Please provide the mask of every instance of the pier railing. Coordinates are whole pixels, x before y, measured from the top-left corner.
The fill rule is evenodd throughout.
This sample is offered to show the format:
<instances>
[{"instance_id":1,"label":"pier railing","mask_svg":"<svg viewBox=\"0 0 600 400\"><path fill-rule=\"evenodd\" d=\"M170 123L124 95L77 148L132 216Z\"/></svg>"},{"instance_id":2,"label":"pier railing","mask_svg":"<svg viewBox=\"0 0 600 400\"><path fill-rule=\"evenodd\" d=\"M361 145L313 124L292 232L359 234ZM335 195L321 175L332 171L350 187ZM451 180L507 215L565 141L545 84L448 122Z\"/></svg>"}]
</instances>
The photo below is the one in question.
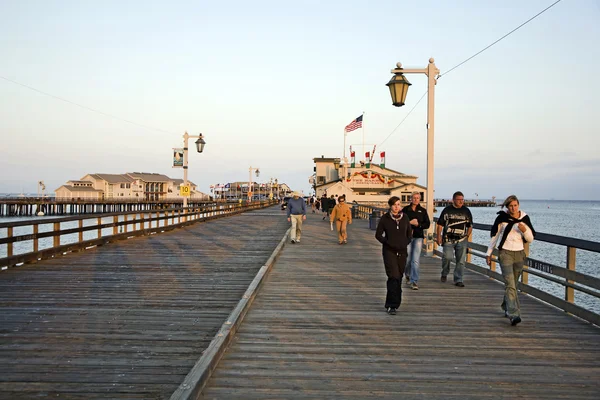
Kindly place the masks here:
<instances>
[{"instance_id":1,"label":"pier railing","mask_svg":"<svg viewBox=\"0 0 600 400\"><path fill-rule=\"evenodd\" d=\"M185 208L173 208L161 210L98 214L56 218L48 218L0 223L0 268L4 269L72 252L80 251L90 247L103 245L110 242L127 239L132 237L150 235L208 220L236 214L253 209L261 208L271 205L273 201L263 201L246 204L226 203L215 203Z\"/></svg>"},{"instance_id":2,"label":"pier railing","mask_svg":"<svg viewBox=\"0 0 600 400\"><path fill-rule=\"evenodd\" d=\"M600 253L600 243L586 240L560 236L536 231L535 241L558 245L564 247L565 267L558 266L559 260L554 260L553 263L529 257L529 244L525 244L525 250L527 257L521 280L518 284L518 289L532 296L596 325L600 325L600 314L575 303L576 291L592 297L597 310L600 306L600 278L577 271L577 250L583 250L595 253ZM472 235L468 238L468 249L466 267L472 270L488 276L499 281L504 282L501 272L497 272L498 250L494 248L491 266L487 266L484 261L478 264L474 262L477 258L485 260L488 244L474 243ZM387 209L355 204L355 218L369 218L372 229L382 212L387 212ZM554 294L529 284L529 278L530 274L552 283L557 284L564 287L564 298L559 297ZM490 232L492 225L474 223L473 229ZM427 245L427 240L432 240L435 227L434 224L425 236L424 249ZM434 244L434 254L441 257L443 253L436 249L438 245ZM433 222L438 222L436 217Z\"/></svg>"}]
</instances>

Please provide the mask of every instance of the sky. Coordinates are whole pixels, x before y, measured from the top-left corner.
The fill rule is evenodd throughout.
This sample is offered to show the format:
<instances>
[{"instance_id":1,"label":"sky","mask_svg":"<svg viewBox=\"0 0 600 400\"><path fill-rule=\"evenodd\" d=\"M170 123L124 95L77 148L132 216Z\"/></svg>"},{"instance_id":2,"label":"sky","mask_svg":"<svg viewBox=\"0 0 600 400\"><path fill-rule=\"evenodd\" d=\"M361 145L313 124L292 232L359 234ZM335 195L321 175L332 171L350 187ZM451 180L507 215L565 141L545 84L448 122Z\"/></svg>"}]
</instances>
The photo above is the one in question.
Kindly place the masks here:
<instances>
[{"instance_id":1,"label":"sky","mask_svg":"<svg viewBox=\"0 0 600 400\"><path fill-rule=\"evenodd\" d=\"M431 56L442 73L435 88L435 198L447 198L460 189L467 198L503 198L512 193L524 199L600 200L600 144L597 113L600 108L600 79L596 77L600 61L600 0L563 0L515 32L457 68L449 71L552 4L556 0L466 0L417 2L375 1L177 1L0 0L0 193L37 193L37 182L43 179L49 191L89 173L155 172L182 179L184 170L172 168L172 148L183 147L183 133L203 134L207 144L203 153L189 152L189 179L207 193L211 184L248 180L249 168L260 168L259 183L274 178L308 195L315 157L341 157L344 152L344 127L364 112L364 127L348 134L345 143L361 155L366 151L386 151L386 167L419 177L418 184L426 185L427 151L427 97L417 104L427 89L427 77L418 73L406 75L411 83L405 107L393 107L386 85L397 62L408 68L425 68Z\"/></svg>"}]
</instances>

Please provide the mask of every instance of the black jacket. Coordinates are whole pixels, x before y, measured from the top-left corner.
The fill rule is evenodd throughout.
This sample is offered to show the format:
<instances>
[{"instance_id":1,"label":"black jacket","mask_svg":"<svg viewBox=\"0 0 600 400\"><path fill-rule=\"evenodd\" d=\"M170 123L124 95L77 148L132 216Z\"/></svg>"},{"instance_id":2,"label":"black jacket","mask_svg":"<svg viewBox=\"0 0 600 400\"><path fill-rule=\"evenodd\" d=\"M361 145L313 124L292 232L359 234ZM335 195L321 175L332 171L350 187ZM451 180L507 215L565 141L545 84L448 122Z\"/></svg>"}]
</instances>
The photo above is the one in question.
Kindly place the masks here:
<instances>
[{"instance_id":1,"label":"black jacket","mask_svg":"<svg viewBox=\"0 0 600 400\"><path fill-rule=\"evenodd\" d=\"M426 209L419 204L417 206L415 211L413 211L411 205L407 205L401 210L408 215L409 221L413 219L417 219L419 226L413 226L411 225L413 233L413 238L424 238L424 230L430 228L430 220Z\"/></svg>"},{"instance_id":2,"label":"black jacket","mask_svg":"<svg viewBox=\"0 0 600 400\"><path fill-rule=\"evenodd\" d=\"M387 211L381 218L377 227L375 236L378 241L383 244L383 249L406 254L408 245L412 238L412 231L408 216L405 212L401 218L397 223L390 215Z\"/></svg>"}]
</instances>

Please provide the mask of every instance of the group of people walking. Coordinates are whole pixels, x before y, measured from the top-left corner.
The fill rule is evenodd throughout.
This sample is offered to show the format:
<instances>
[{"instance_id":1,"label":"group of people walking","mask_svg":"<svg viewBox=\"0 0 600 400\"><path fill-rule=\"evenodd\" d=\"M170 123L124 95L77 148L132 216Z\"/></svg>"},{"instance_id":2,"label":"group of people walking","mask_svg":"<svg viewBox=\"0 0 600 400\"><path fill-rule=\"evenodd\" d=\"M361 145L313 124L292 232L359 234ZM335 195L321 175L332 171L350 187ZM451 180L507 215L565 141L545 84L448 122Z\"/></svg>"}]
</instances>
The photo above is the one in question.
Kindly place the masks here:
<instances>
[{"instance_id":1,"label":"group of people walking","mask_svg":"<svg viewBox=\"0 0 600 400\"><path fill-rule=\"evenodd\" d=\"M376 228L375 238L382 244L383 261L387 277L385 307L388 314L395 315L402 301L402 277L412 290L418 290L420 256L424 239L424 231L430 228L431 222L426 209L420 205L421 195L417 192L412 194L410 204L402 208L400 197L393 196L388 200L389 210L382 215ZM493 250L498 248L498 258L505 283L505 292L501 307L513 327L521 322L520 306L516 286L522 273L526 257L523 244L534 241L535 231L528 215L519 209L519 199L512 194L505 200L491 229L491 239L487 250L486 263L491 266ZM451 264L454 260L453 282L456 287L464 287L464 271L466 259L468 239L473 230L473 218L471 212L464 204L464 194L459 191L453 194L452 204L444 208L438 218L435 230L435 241L443 250L440 282L447 282ZM347 244L347 225L352 223L351 208L347 205L345 195L340 195L335 206L324 209L330 221L332 231L335 227L340 245ZM288 221L292 223L291 243L299 243L301 233L302 221L306 219L306 203L294 193L294 197L288 203ZM325 202L331 200L324 196L320 201L322 207Z\"/></svg>"},{"instance_id":2,"label":"group of people walking","mask_svg":"<svg viewBox=\"0 0 600 400\"><path fill-rule=\"evenodd\" d=\"M403 274L412 289L418 290L419 261L424 235L422 230L430 228L430 221L425 210L420 205L420 193L413 193L411 200L411 204L401 209L399 198L394 196L389 199L390 210L382 216L376 230L376 239L383 244L382 252L387 278L387 291L385 306L388 313L394 316L401 303L401 280ZM513 326L521 322L520 307L516 286L522 273L525 260L524 244L534 241L535 231L528 215L519 210L519 199L512 194L503 202L503 210L499 211L491 230L491 239L487 251L486 263L491 266L491 256L495 248L498 247L498 256L505 284L505 292L501 307ZM462 192L454 192L452 204L443 209L437 221L435 242L443 248L442 265L440 282L447 282L451 261L455 261L453 280L455 286L464 287L464 272L467 250L467 242L473 228L473 218L471 212L464 204L464 196Z\"/></svg>"}]
</instances>

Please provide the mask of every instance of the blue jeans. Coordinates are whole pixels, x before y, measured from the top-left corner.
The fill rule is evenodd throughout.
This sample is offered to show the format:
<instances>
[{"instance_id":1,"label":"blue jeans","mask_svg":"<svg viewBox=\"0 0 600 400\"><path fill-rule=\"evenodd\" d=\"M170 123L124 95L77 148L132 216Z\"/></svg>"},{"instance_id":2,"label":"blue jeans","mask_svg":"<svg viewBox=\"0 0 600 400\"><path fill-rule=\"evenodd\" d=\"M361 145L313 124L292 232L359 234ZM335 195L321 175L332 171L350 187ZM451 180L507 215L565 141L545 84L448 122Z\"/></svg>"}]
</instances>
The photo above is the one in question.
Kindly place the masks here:
<instances>
[{"instance_id":1,"label":"blue jeans","mask_svg":"<svg viewBox=\"0 0 600 400\"><path fill-rule=\"evenodd\" d=\"M419 272L420 256L424 239L422 238L413 238L411 242L407 247L407 251L408 253L405 272L405 276L410 279L410 283L417 283L419 279Z\"/></svg>"},{"instance_id":2,"label":"blue jeans","mask_svg":"<svg viewBox=\"0 0 600 400\"><path fill-rule=\"evenodd\" d=\"M463 240L458 242L449 242L443 243L442 271L441 275L445 277L449 274L450 265L454 255L456 259L456 265L454 269L454 283L463 282L463 278L467 249L467 240Z\"/></svg>"}]
</instances>

